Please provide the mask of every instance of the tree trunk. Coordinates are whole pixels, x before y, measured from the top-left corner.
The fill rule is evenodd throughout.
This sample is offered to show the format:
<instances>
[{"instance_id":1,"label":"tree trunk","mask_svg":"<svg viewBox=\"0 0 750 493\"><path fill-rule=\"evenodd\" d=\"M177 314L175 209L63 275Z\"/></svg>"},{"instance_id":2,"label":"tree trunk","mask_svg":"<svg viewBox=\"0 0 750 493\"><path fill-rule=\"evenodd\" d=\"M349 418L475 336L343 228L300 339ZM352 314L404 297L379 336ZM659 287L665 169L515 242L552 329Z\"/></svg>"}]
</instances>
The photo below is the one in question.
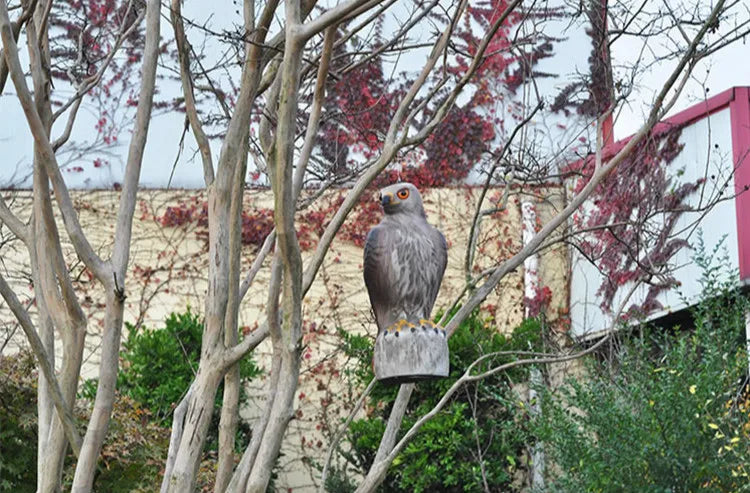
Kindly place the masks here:
<instances>
[{"instance_id":1,"label":"tree trunk","mask_svg":"<svg viewBox=\"0 0 750 493\"><path fill-rule=\"evenodd\" d=\"M168 480L167 491L173 493L193 492L195 480L203 450L207 431L213 410L216 393L221 375L210 369L212 360L203 357L199 369L192 387L192 394L185 419L183 431L172 472Z\"/></svg>"},{"instance_id":2,"label":"tree trunk","mask_svg":"<svg viewBox=\"0 0 750 493\"><path fill-rule=\"evenodd\" d=\"M102 265L99 277L105 288L106 306L104 332L102 340L99 379L94 405L76 468L72 488L74 493L89 493L92 489L96 466L107 432L114 402L119 363L119 355L125 296L125 279L129 257L133 218L141 166L148 133L154 94L159 47L161 6L158 0L148 0L146 6L146 31L140 89L141 93L137 106L134 129L129 148L115 230L115 238L111 259Z\"/></svg>"},{"instance_id":3,"label":"tree trunk","mask_svg":"<svg viewBox=\"0 0 750 493\"><path fill-rule=\"evenodd\" d=\"M293 407L293 402L297 387L296 382L299 376L299 351L295 349L287 352L282 359L279 377L280 382L295 382L294 386L290 384L279 387L275 397L270 417L265 429L262 440L262 445L258 452L245 491L249 493L262 493L266 491L276 459L279 453L285 432L294 412Z\"/></svg>"},{"instance_id":4,"label":"tree trunk","mask_svg":"<svg viewBox=\"0 0 750 493\"><path fill-rule=\"evenodd\" d=\"M36 272L35 294L40 303L40 325L48 356L55 367L54 330L56 326L62 340L63 348L59 382L66 405L70 406L74 403L83 355L83 339L85 332L85 317L75 295L60 245L60 239L51 202L48 177L45 171L46 158L38 141L34 143L34 244L29 246L30 257L35 264L33 268ZM39 1L32 18L27 25L27 41L34 92L34 106L43 126L45 137L50 139L52 123L52 114L50 94L51 84L48 68L51 64L45 16L49 5L49 1ZM40 460L37 465L39 491L59 491L64 460L68 445L62 422L55 411L50 414L40 414L38 443ZM39 387L40 402L51 401L51 390L45 378L45 383ZM54 316L49 317L49 307L53 307Z\"/></svg>"},{"instance_id":5,"label":"tree trunk","mask_svg":"<svg viewBox=\"0 0 750 493\"><path fill-rule=\"evenodd\" d=\"M224 493L230 481L234 467L235 436L238 428L239 420L239 409L240 377L239 364L235 364L227 373L224 378L223 398L219 426L219 456L214 493Z\"/></svg>"},{"instance_id":6,"label":"tree trunk","mask_svg":"<svg viewBox=\"0 0 750 493\"><path fill-rule=\"evenodd\" d=\"M248 480L246 491L262 493L266 490L288 424L293 415L293 403L298 383L301 348L302 261L294 223L295 201L293 175L294 143L300 70L304 42L298 35L301 16L299 4L293 0L287 0L285 4L285 48L282 69L277 128L272 162L269 168L274 197L274 221L277 234L278 257L283 265L283 281L281 323L279 328L275 316L269 314L269 321L275 328L271 333L275 353L281 359L277 390L258 453Z\"/></svg>"},{"instance_id":7,"label":"tree trunk","mask_svg":"<svg viewBox=\"0 0 750 493\"><path fill-rule=\"evenodd\" d=\"M241 264L240 260L241 248L243 196L248 150L247 145L248 139L244 137L234 174L231 195L230 217L233 222L229 232L229 266L227 310L224 319L224 348L234 347L238 342L238 318L240 298L240 274ZM214 493L223 493L230 481L234 467L235 450L235 437L239 421L240 374L238 362L229 368L224 378L224 392L219 427L219 458Z\"/></svg>"},{"instance_id":8,"label":"tree trunk","mask_svg":"<svg viewBox=\"0 0 750 493\"><path fill-rule=\"evenodd\" d=\"M119 352L123 314L123 300L111 289L107 294L104 334L101 345L102 351L101 355L99 377L94 405L89 421L82 448L76 467L72 489L73 493L85 493L92 490L96 466L107 431L114 402L116 384L119 365Z\"/></svg>"}]
</instances>

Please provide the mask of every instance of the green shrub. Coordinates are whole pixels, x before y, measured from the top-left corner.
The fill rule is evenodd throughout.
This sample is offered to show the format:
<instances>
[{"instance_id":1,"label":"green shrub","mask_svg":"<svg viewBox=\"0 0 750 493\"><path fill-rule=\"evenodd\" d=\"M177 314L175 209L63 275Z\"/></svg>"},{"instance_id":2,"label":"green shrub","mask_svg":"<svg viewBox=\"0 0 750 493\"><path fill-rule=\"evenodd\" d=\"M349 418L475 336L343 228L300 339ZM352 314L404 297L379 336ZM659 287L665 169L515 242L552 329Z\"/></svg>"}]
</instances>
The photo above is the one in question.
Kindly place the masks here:
<instances>
[{"instance_id":1,"label":"green shrub","mask_svg":"<svg viewBox=\"0 0 750 493\"><path fill-rule=\"evenodd\" d=\"M745 491L749 490L750 428L747 386L747 356L744 337L746 313L750 304L733 285L719 282L722 269L709 260L717 255L715 251L708 255L699 253L695 261L703 270L703 301L693 309L694 329L676 327L670 331L647 326L640 329L639 336L623 342L613 362L590 361L585 379L573 380L556 392L545 391L543 415L534 425L553 463L550 491L638 492Z\"/></svg>"},{"instance_id":2,"label":"green shrub","mask_svg":"<svg viewBox=\"0 0 750 493\"><path fill-rule=\"evenodd\" d=\"M122 367L118 377L118 388L121 393L128 395L149 409L155 417L170 426L173 408L183 397L194 377L197 370L200 356L203 325L199 317L188 308L184 314L171 313L167 318L163 329L154 330L139 328L126 324L128 334L121 353ZM244 358L240 364L240 378L244 383L262 373L251 358ZM217 393L217 408L221 405L221 391ZM241 399L247 398L241 389Z\"/></svg>"},{"instance_id":3,"label":"green shrub","mask_svg":"<svg viewBox=\"0 0 750 493\"><path fill-rule=\"evenodd\" d=\"M184 313L173 313L168 316L162 329L138 328L126 323L127 337L121 352L121 367L118 376L118 389L121 394L129 397L150 411L151 415L163 426L171 426L173 410L187 391L197 371L200 356L203 327L200 317L188 308ZM244 403L247 397L244 388L248 380L262 374L251 358L246 357L240 363L240 401ZM223 392L223 383L217 394L207 443L208 449L215 449L217 445L218 424ZM243 448L250 431L245 423L241 422L236 443L238 448ZM90 380L85 383L81 392L84 397L93 398L96 388L96 380Z\"/></svg>"},{"instance_id":4,"label":"green shrub","mask_svg":"<svg viewBox=\"0 0 750 493\"><path fill-rule=\"evenodd\" d=\"M12 491L20 493L32 492L36 490L36 451L37 435L36 396L37 376L34 359L30 351L23 351L11 356L0 356L0 492Z\"/></svg>"},{"instance_id":5,"label":"green shrub","mask_svg":"<svg viewBox=\"0 0 750 493\"><path fill-rule=\"evenodd\" d=\"M526 380L527 368L516 368L503 375L499 375L465 386L442 411L427 423L394 461L380 490L390 492L461 492L484 491L478 451L481 447L485 476L493 491L508 491L522 460L528 438L516 395L508 383ZM405 432L420 417L430 410L467 367L481 355L501 351L534 349L539 345L541 330L538 320L527 320L509 337L499 334L492 325L475 313L462 324L449 341L450 355L450 378L417 383L401 428ZM354 482L350 476L351 469L360 474L366 473L372 463L399 387L377 384L368 400L368 418L353 421L348 432L348 443L340 449L345 465L339 464L330 476L327 485L328 491L353 491ZM357 365L348 373L360 385L366 385L372 377L372 342L369 338L342 333L345 343L344 352L357 359ZM501 364L497 360L489 362L484 366Z\"/></svg>"},{"instance_id":6,"label":"green shrub","mask_svg":"<svg viewBox=\"0 0 750 493\"><path fill-rule=\"evenodd\" d=\"M105 492L148 492L157 491L160 485L162 464L169 438L169 430L151 422L150 413L128 397L118 395L115 401L111 421L94 482L94 490ZM37 372L35 359L30 351L23 351L15 355L0 357L0 492L10 491L22 493L36 491L37 471L36 463L37 441ZM69 451L63 475L63 491L69 490L73 479L75 458ZM87 418L85 409L76 406L75 413L79 423L84 423Z\"/></svg>"}]
</instances>

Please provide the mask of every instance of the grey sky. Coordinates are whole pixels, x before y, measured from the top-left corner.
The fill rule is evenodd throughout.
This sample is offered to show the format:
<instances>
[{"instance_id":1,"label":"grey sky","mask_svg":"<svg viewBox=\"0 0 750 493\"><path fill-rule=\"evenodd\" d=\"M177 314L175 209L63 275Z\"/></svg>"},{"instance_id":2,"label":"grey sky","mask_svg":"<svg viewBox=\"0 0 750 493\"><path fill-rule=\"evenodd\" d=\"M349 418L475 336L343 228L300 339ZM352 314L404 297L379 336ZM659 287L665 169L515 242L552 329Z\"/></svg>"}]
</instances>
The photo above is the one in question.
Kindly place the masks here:
<instances>
[{"instance_id":1,"label":"grey sky","mask_svg":"<svg viewBox=\"0 0 750 493\"><path fill-rule=\"evenodd\" d=\"M700 101L705 95L704 86L709 88L709 96L733 86L750 85L750 48L743 40L712 56L698 67L672 112L676 112ZM10 82L0 100L0 147L2 154L0 165L0 186L23 185L21 178L29 175L32 146L32 139ZM169 112L156 115L152 122L145 154L141 182L144 187L166 187L178 151L178 144L183 127L184 114ZM575 78L576 73L587 71L587 58L590 51L590 41L582 29L564 29L564 22L546 24L544 30L567 38L556 46L554 57L543 61L538 68L543 71L558 74L557 78L538 81L544 98L550 99L555 92ZM62 152L60 162L84 168L83 173L65 172L66 180L71 187L110 187L121 179L124 159L127 152L126 144L108 150L111 155L100 152L90 153L81 158ZM641 124L655 93L660 89L667 70L671 68L669 63L663 63L644 75L631 101L621 109L616 122L615 133L618 139L629 135ZM203 187L201 167L192 136L188 133L172 182L173 187ZM236 24L240 20L231 2L212 2L211 26L217 30ZM72 139L80 144L96 135L95 127L97 116L90 107L80 113ZM613 57L616 63L628 61L642 51L637 40L622 39L613 47ZM186 2L185 15L200 23L206 19L205 2ZM158 87L165 99L175 94L180 89L174 81L163 79ZM420 65L425 53L399 60L399 64L414 70ZM109 166L95 167L92 163L98 157L108 158ZM170 25L162 19L163 38L170 38ZM551 121L539 119L535 124L548 130L553 126ZM59 133L65 121L62 117L53 130L53 137ZM219 141L213 143L215 155L219 153ZM546 135L551 144L558 136ZM128 134L124 132L120 140L126 143ZM25 46L23 38L19 43L23 54ZM168 75L162 66L160 73ZM208 51L216 48L208 45Z\"/></svg>"}]
</instances>

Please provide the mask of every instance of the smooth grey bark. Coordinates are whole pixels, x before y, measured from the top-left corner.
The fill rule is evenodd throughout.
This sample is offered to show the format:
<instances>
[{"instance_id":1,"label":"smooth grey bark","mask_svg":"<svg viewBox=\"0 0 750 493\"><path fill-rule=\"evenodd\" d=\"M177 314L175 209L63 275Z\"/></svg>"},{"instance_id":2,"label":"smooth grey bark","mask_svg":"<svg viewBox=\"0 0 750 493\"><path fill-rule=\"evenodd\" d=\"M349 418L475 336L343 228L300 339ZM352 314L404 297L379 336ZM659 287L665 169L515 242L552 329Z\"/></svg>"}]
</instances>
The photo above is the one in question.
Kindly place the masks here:
<instances>
[{"instance_id":1,"label":"smooth grey bark","mask_svg":"<svg viewBox=\"0 0 750 493\"><path fill-rule=\"evenodd\" d=\"M44 366L54 353L53 327L59 332L62 340L62 365L60 369L59 384L65 406L65 419L60 421L60 412L49 412L50 396L58 382L54 372L45 376L46 382L40 386L40 411L38 477L38 491L58 491L65 452L70 436L78 459L72 490L86 492L91 491L95 468L111 415L117 371L124 294L122 290L128 259L136 190L150 117L154 88L159 36L159 1L149 0L147 7L146 40L141 77L141 94L136 115L135 129L128 155L112 258L105 262L94 252L81 227L55 157L56 147L50 141L51 127L55 117L51 110L50 93L50 55L47 35L51 2L38 2L33 17L27 24L26 35L34 93L29 92L19 60L6 4L0 5L0 32L2 36L4 59L34 139L34 174L33 245L28 241L35 291L40 308L41 344L39 363ZM106 312L99 386L93 412L82 444L74 429L69 432L71 419L67 414L74 401L81 367L86 319L78 302L62 253L49 190L50 181L68 235L78 255L106 288ZM62 142L66 140L75 119L75 110L68 119ZM37 340L36 328L27 320L29 340ZM84 93L94 85L88 85L86 89L69 102L77 108ZM122 35L106 62L112 59L122 41ZM101 77L104 67L88 84L97 84Z\"/></svg>"},{"instance_id":2,"label":"smooth grey bark","mask_svg":"<svg viewBox=\"0 0 750 493\"><path fill-rule=\"evenodd\" d=\"M170 492L192 491L206 433L214 399L219 383L229 369L236 361L228 362L226 355L225 335L228 330L236 331L236 314L228 311L235 311L239 298L239 285L238 271L239 240L238 221L232 214L241 210L244 169L251 110L260 80L261 58L261 47L274 13L276 3L272 0L263 10L256 29L252 32L249 27L255 24L254 11L246 1L244 11L246 31L254 43L247 43L240 93L222 147L215 178L209 186L209 283L205 309L205 321L200 364L190 399L179 445L173 448L174 459L170 456L166 459L174 463L170 476L164 478L163 487ZM237 281L230 286L230 280Z\"/></svg>"},{"instance_id":3,"label":"smooth grey bark","mask_svg":"<svg viewBox=\"0 0 750 493\"><path fill-rule=\"evenodd\" d=\"M219 458L214 493L223 493L230 480L234 466L235 448L235 437L239 421L240 374L239 362L229 367L224 377L223 399L219 427ZM240 298L240 271L241 265L240 258L241 248L236 248L231 250L228 284L229 288L226 313L224 321L224 347L232 347L236 345L239 339L238 334L238 317ZM230 245L241 245L241 236L242 232L241 219L243 204L244 179L247 165L247 139L244 139L245 145L239 156L240 162L235 169L230 216L234 222L230 230Z\"/></svg>"},{"instance_id":4,"label":"smooth grey bark","mask_svg":"<svg viewBox=\"0 0 750 493\"><path fill-rule=\"evenodd\" d=\"M160 33L160 1L148 0L146 4L146 35L141 76L140 96L137 107L134 131L130 143L115 229L115 242L111 258L106 264L112 275L111 280L103 281L106 288L106 307L100 361L99 377L94 405L88 424L81 455L77 464L72 487L72 492L83 493L91 492L97 462L107 433L114 401L119 361L119 354L125 295L124 288L127 266L129 259L132 224L142 160L148 133L155 89Z\"/></svg>"},{"instance_id":5,"label":"smooth grey bark","mask_svg":"<svg viewBox=\"0 0 750 493\"><path fill-rule=\"evenodd\" d=\"M228 493L235 493L244 492L247 487L247 482L259 450L274 404L281 366L280 358L274 354L269 380L266 401L263 411L253 427L251 440L243 455L227 489ZM278 302L281 284L282 266L279 257L275 254L272 263L268 291L267 312L270 320L269 325L273 326L272 332L278 333Z\"/></svg>"},{"instance_id":6,"label":"smooth grey bark","mask_svg":"<svg viewBox=\"0 0 750 493\"><path fill-rule=\"evenodd\" d=\"M26 242L31 256L36 262L32 269L35 273L39 283L34 286L36 298L41 301L40 316L46 353L54 370L54 327L59 331L62 341L62 362L57 382L49 382L49 376L44 376L45 383L39 390L50 394L41 397L41 407L53 392L61 391L66 413L70 412L75 398L83 354L83 339L86 321L75 295L64 261L50 196L49 185L45 168L47 164L42 144L38 141L34 143L33 208L33 241ZM39 117L46 141L50 138L52 125L51 92L51 82L46 68L50 65L49 43L46 27L50 1L39 1L26 27L26 36L34 95L34 107ZM37 464L38 491L59 491L64 459L72 432L65 429L73 425L72 413L65 417L66 423L61 420L58 412L42 415L45 421L41 421L38 442L40 459ZM79 455L81 446L80 439L76 433L72 443L74 452ZM53 307L51 318L48 307Z\"/></svg>"},{"instance_id":7,"label":"smooth grey bark","mask_svg":"<svg viewBox=\"0 0 750 493\"><path fill-rule=\"evenodd\" d=\"M301 341L302 260L294 224L294 215L296 211L293 176L294 148L298 90L302 55L304 44L298 34L301 18L300 6L295 0L286 0L285 5L285 50L282 64L276 135L269 169L274 197L274 219L279 262L283 266L280 321L275 315L269 316L274 357L280 360L277 389L260 445L247 482L246 492L265 492L288 424L293 415L293 403L299 376Z\"/></svg>"}]
</instances>

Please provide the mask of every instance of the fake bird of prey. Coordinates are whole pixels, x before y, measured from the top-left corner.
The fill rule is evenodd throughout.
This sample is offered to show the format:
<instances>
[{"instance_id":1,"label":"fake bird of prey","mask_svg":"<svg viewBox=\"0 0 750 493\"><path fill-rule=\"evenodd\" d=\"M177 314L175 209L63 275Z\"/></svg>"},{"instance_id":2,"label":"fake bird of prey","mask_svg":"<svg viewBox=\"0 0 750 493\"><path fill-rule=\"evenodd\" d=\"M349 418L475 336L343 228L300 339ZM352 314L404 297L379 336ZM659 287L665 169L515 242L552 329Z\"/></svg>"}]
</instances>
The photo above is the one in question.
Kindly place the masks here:
<instances>
[{"instance_id":1,"label":"fake bird of prey","mask_svg":"<svg viewBox=\"0 0 750 493\"><path fill-rule=\"evenodd\" d=\"M393 334L397 337L403 330L431 330L445 332L430 321L430 315L438 293L447 263L447 243L441 232L427 222L420 193L415 186L409 183L398 183L381 189L380 200L385 213L384 219L367 234L364 252L364 278L380 335L385 330L385 337Z\"/></svg>"}]
</instances>

